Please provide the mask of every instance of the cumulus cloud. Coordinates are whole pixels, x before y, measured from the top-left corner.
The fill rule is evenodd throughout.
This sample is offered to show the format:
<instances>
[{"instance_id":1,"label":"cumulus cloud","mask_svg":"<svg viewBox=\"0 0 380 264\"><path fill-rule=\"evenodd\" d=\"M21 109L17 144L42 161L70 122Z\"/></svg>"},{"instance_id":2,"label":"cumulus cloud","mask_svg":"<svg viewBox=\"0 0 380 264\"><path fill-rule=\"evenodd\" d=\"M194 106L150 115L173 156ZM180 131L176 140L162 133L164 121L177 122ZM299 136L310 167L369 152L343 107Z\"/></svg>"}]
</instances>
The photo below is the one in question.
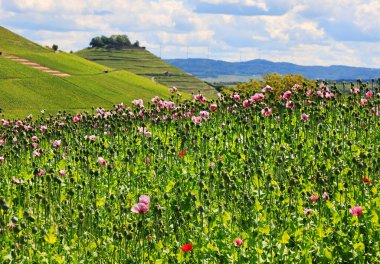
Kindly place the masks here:
<instances>
[{"instance_id":1,"label":"cumulus cloud","mask_svg":"<svg viewBox=\"0 0 380 264\"><path fill-rule=\"evenodd\" d=\"M350 64L364 66L380 67L380 57L376 47L380 39L380 2L376 0L265 0L202 0L198 1L186 0L115 0L107 2L99 0L67 0L63 1L49 0L0 0L0 24L44 45L58 44L63 50L76 50L86 47L92 37L99 35L126 34L133 40L139 39L140 43L155 53L167 58L182 57L206 57L233 60L261 58L277 61L288 61L307 65Z\"/></svg>"}]
</instances>

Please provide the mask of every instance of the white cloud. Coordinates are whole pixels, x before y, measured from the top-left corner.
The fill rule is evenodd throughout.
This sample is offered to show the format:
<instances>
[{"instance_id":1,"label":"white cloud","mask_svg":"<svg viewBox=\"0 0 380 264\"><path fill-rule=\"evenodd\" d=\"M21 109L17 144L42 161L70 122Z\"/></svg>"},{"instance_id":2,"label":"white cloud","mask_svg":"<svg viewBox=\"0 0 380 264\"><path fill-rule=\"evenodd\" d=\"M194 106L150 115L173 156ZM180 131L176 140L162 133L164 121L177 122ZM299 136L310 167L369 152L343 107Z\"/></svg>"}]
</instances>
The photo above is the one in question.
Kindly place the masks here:
<instances>
[{"instance_id":1,"label":"white cloud","mask_svg":"<svg viewBox=\"0 0 380 264\"><path fill-rule=\"evenodd\" d=\"M142 45L152 48L157 55L160 47L164 57L186 57L188 52L191 57L200 56L218 59L240 60L240 52L243 59L253 59L258 57L278 61L288 61L307 65L349 64L380 67L380 52L376 52L380 39L380 2L376 0L266 0L203 0L199 1L183 0L115 0L106 2L101 0L0 0L0 24L20 32L25 36L44 45L58 44L63 50L76 50L86 47L92 37L99 35L126 34L133 40L138 39ZM235 14L231 10L214 12L197 12L196 6L200 3L222 6L227 4L236 6L236 12L240 12L245 8L262 11L261 15Z\"/></svg>"}]
</instances>

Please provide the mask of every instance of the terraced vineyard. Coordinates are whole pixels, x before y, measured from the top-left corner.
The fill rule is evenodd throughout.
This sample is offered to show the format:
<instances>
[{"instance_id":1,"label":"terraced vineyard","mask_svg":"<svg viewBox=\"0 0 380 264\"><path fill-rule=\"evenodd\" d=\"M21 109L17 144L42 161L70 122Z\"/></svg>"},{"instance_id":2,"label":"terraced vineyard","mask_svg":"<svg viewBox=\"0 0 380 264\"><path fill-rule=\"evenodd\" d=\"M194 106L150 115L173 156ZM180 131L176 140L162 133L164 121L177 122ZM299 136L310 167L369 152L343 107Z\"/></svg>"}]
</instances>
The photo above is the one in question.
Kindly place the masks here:
<instances>
[{"instance_id":1,"label":"terraced vineyard","mask_svg":"<svg viewBox=\"0 0 380 264\"><path fill-rule=\"evenodd\" d=\"M216 90L201 80L165 62L145 49L141 48L125 49L121 50L111 49L110 50L98 48L94 48L90 49L85 49L76 53L82 57L114 69L122 69L127 70L161 84L170 87L175 86L190 93L197 93L200 91L205 95L209 97L216 97Z\"/></svg>"},{"instance_id":2,"label":"terraced vineyard","mask_svg":"<svg viewBox=\"0 0 380 264\"><path fill-rule=\"evenodd\" d=\"M114 70L108 67L84 59L76 55L63 52L55 52L30 41L0 26L0 50L2 54L0 58L0 104L1 112L5 118L24 117L30 114L39 114L42 109L47 113L55 113L59 111L66 111L72 113L87 111L91 111L92 107L110 107L121 102L131 102L134 98L148 99L157 95L163 98L168 98L166 87L125 70ZM41 70L43 68L48 68L52 71L61 72L65 77L52 75ZM19 61L12 59L15 55ZM22 61L29 61L22 65ZM189 96L184 93L184 97Z\"/></svg>"}]
</instances>

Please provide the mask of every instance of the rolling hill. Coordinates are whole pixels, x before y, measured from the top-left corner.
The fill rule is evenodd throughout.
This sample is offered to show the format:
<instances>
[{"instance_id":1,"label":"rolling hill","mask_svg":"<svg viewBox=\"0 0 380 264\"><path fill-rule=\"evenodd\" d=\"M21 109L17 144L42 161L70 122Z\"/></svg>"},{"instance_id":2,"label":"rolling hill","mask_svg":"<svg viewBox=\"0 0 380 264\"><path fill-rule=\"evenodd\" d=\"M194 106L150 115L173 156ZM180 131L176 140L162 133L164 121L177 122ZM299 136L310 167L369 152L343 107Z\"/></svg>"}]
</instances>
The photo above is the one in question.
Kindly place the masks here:
<instances>
[{"instance_id":1,"label":"rolling hill","mask_svg":"<svg viewBox=\"0 0 380 264\"><path fill-rule=\"evenodd\" d=\"M210 86L203 81L165 62L158 57L148 51L144 48L114 49L93 48L86 48L75 53L84 58L115 69L124 69L144 77L168 87L176 86L178 88L189 93L193 92L197 93L199 89L204 95L213 97L216 96L216 92L214 88Z\"/></svg>"},{"instance_id":2,"label":"rolling hill","mask_svg":"<svg viewBox=\"0 0 380 264\"><path fill-rule=\"evenodd\" d=\"M380 69L344 66L335 65L326 67L324 66L302 66L290 63L282 62L273 62L259 59L243 62L230 62L205 59L168 59L167 62L192 74L200 78L223 76L229 76L233 75L240 76L261 76L268 73L291 74L301 74L310 79L318 79L337 80L376 79L380 77Z\"/></svg>"},{"instance_id":3,"label":"rolling hill","mask_svg":"<svg viewBox=\"0 0 380 264\"><path fill-rule=\"evenodd\" d=\"M124 70L114 70L108 67L84 59L76 55L62 52L55 52L49 48L43 47L24 38L0 26L0 50L1 54L0 59L0 107L5 118L21 118L31 113L38 114L43 109L48 113L54 113L65 110L72 113L89 110L93 107L102 107L109 108L121 102L130 103L133 99L140 98L147 100L155 96L166 98L170 97L166 87L145 78ZM10 55L15 56L54 70L70 75L69 77L58 77L13 60L9 59Z\"/></svg>"}]
</instances>

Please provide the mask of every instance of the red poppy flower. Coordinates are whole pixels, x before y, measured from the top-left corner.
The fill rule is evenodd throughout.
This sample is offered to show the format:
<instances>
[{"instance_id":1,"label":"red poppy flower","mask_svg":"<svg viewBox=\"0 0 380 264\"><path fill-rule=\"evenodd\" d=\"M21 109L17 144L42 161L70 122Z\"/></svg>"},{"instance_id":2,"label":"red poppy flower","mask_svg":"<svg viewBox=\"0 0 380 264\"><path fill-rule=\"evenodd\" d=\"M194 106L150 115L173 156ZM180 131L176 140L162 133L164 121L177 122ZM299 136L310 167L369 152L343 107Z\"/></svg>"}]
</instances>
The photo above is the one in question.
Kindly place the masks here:
<instances>
[{"instance_id":1,"label":"red poppy flower","mask_svg":"<svg viewBox=\"0 0 380 264\"><path fill-rule=\"evenodd\" d=\"M183 151L180 151L179 156L179 157L183 158L182 157L186 155L186 151L185 150L181 150Z\"/></svg>"},{"instance_id":2,"label":"red poppy flower","mask_svg":"<svg viewBox=\"0 0 380 264\"><path fill-rule=\"evenodd\" d=\"M182 246L181 249L183 252L191 251L193 248L192 244L186 244Z\"/></svg>"},{"instance_id":3,"label":"red poppy flower","mask_svg":"<svg viewBox=\"0 0 380 264\"><path fill-rule=\"evenodd\" d=\"M368 184L369 186L371 182L369 178L368 177L364 177L362 180L363 182Z\"/></svg>"}]
</instances>

